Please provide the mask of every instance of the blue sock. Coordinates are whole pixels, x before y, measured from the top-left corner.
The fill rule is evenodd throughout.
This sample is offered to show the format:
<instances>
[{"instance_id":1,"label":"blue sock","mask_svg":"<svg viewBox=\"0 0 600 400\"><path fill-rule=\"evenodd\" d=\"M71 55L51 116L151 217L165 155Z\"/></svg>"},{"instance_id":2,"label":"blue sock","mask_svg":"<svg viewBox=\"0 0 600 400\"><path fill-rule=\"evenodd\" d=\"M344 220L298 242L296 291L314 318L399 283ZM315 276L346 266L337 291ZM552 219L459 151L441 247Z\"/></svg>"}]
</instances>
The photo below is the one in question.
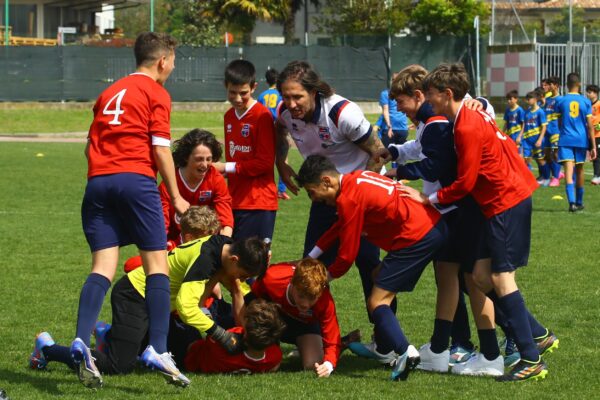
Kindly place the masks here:
<instances>
[{"instance_id":1,"label":"blue sock","mask_svg":"<svg viewBox=\"0 0 600 400\"><path fill-rule=\"evenodd\" d=\"M102 275L95 273L91 273L87 278L82 288L80 295L76 333L76 337L80 338L89 348L90 344L90 337L95 325L103 303L106 294L112 283L107 278Z\"/></svg>"},{"instance_id":2,"label":"blue sock","mask_svg":"<svg viewBox=\"0 0 600 400\"><path fill-rule=\"evenodd\" d=\"M399 354L404 354L407 350L409 343L402 330L396 317L389 306L385 305L380 305L372 312L372 316L376 329L377 335L376 340L378 352L383 353L388 349L393 350Z\"/></svg>"},{"instance_id":3,"label":"blue sock","mask_svg":"<svg viewBox=\"0 0 600 400\"><path fill-rule=\"evenodd\" d=\"M496 359L500 354L500 352L497 340L496 333L495 329L478 329L478 334L480 345L480 351L484 356L487 360L491 361Z\"/></svg>"},{"instance_id":4,"label":"blue sock","mask_svg":"<svg viewBox=\"0 0 600 400\"><path fill-rule=\"evenodd\" d=\"M70 348L68 347L57 345L43 347L42 351L44 356L47 361L54 361L66 364L70 368L74 370L75 366L72 356L71 358Z\"/></svg>"},{"instance_id":5,"label":"blue sock","mask_svg":"<svg viewBox=\"0 0 600 400\"><path fill-rule=\"evenodd\" d=\"M542 166L541 167L542 175L544 179L550 179L551 172L550 165L547 163Z\"/></svg>"},{"instance_id":6,"label":"blue sock","mask_svg":"<svg viewBox=\"0 0 600 400\"><path fill-rule=\"evenodd\" d=\"M561 164L555 161L552 161L551 163L552 173L553 177L558 179L560 175L561 169Z\"/></svg>"},{"instance_id":7,"label":"blue sock","mask_svg":"<svg viewBox=\"0 0 600 400\"><path fill-rule=\"evenodd\" d=\"M532 334L528 311L525 305L523 298L518 290L498 299L499 306L506 316L514 334L514 338L520 353L522 360L533 362L538 362L540 358L538 350Z\"/></svg>"},{"instance_id":8,"label":"blue sock","mask_svg":"<svg viewBox=\"0 0 600 400\"><path fill-rule=\"evenodd\" d=\"M439 354L447 349L452 329L452 321L449 321L436 318L434 322L434 329L433 334L431 338L431 346L430 348L433 353Z\"/></svg>"},{"instance_id":9,"label":"blue sock","mask_svg":"<svg viewBox=\"0 0 600 400\"><path fill-rule=\"evenodd\" d=\"M471 350L475 347L472 342L467 309L464 299L464 295L461 290L459 296L459 300L454 318L451 329L452 345L459 345L466 349Z\"/></svg>"},{"instance_id":10,"label":"blue sock","mask_svg":"<svg viewBox=\"0 0 600 400\"><path fill-rule=\"evenodd\" d=\"M575 203L578 205L582 205L583 203L584 187L576 187L575 192L576 190L576 199Z\"/></svg>"},{"instance_id":11,"label":"blue sock","mask_svg":"<svg viewBox=\"0 0 600 400\"><path fill-rule=\"evenodd\" d=\"M167 351L167 337L169 328L170 306L170 290L169 279L167 275L158 273L150 275L146 277L146 287L145 294L146 306L149 318L149 344L153 346L157 353L161 354Z\"/></svg>"},{"instance_id":12,"label":"blue sock","mask_svg":"<svg viewBox=\"0 0 600 400\"><path fill-rule=\"evenodd\" d=\"M566 184L566 189L565 187L567 197L569 204L575 203L575 195L574 184L572 183L568 184Z\"/></svg>"},{"instance_id":13,"label":"blue sock","mask_svg":"<svg viewBox=\"0 0 600 400\"><path fill-rule=\"evenodd\" d=\"M543 337L547 335L548 331L545 327L541 325L529 311L527 311L528 313L528 317L533 338L539 338Z\"/></svg>"}]
</instances>

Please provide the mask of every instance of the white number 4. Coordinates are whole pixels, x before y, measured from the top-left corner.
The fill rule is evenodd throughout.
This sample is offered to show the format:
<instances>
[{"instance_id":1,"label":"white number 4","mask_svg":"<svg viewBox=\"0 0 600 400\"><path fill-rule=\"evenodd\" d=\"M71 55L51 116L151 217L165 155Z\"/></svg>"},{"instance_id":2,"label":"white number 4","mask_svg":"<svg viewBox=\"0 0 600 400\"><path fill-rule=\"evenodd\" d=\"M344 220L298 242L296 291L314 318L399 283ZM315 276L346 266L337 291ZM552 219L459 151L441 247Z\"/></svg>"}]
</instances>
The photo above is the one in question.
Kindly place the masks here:
<instances>
[{"instance_id":1,"label":"white number 4","mask_svg":"<svg viewBox=\"0 0 600 400\"><path fill-rule=\"evenodd\" d=\"M103 115L114 115L114 118L108 122L111 125L120 125L121 123L119 120L120 115L124 114L126 112L121 109L121 103L125 94L128 89L123 89L110 99L107 103L103 111ZM114 100L115 104L115 108L111 110L108 109L110 108Z\"/></svg>"}]
</instances>

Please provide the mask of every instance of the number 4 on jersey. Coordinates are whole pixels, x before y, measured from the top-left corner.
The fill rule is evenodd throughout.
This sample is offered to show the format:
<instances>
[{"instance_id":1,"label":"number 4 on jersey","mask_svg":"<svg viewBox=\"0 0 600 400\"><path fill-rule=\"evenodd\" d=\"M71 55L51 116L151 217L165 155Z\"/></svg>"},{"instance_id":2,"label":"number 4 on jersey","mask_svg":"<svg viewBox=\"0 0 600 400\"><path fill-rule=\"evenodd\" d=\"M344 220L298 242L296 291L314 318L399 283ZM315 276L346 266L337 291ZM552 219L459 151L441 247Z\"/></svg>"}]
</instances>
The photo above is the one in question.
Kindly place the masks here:
<instances>
[{"instance_id":1,"label":"number 4 on jersey","mask_svg":"<svg viewBox=\"0 0 600 400\"><path fill-rule=\"evenodd\" d=\"M128 89L123 89L110 99L107 103L103 111L103 115L114 115L114 118L107 124L114 125L120 125L121 123L119 120L120 115L124 114L126 112L121 109L121 103L125 94ZM109 109L114 101L114 109Z\"/></svg>"}]
</instances>

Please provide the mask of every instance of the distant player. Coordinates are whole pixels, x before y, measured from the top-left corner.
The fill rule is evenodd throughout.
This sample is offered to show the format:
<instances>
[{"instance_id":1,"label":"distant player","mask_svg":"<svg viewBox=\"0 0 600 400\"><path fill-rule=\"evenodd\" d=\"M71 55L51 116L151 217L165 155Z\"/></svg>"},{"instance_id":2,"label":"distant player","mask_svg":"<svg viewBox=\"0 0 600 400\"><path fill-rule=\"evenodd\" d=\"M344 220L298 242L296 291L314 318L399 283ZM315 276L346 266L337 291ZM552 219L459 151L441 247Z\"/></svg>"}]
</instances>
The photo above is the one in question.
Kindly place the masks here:
<instances>
[{"instance_id":1,"label":"distant player","mask_svg":"<svg viewBox=\"0 0 600 400\"><path fill-rule=\"evenodd\" d=\"M80 381L87 387L96 388L102 386L102 378L89 350L90 336L115 273L119 255L119 247L134 244L139 248L147 278L145 284L149 324L149 344L142 357L153 367L168 375L169 381L186 387L190 382L177 369L167 350L167 338L169 311L169 279L165 248L167 242L156 178L157 169L161 174L176 213L183 213L190 205L178 192L173 161L170 150L170 122L171 100L163 85L174 68L175 52L175 40L169 35L149 32L139 35L135 42L136 72L118 81L103 91L94 105L94 119L90 127L85 153L88 161L88 180L82 206L82 222L84 232L92 253L92 270L81 290L77 322L76 338L71 345L71 354L77 368Z\"/></svg>"},{"instance_id":2,"label":"distant player","mask_svg":"<svg viewBox=\"0 0 600 400\"><path fill-rule=\"evenodd\" d=\"M274 120L276 122L278 109L282 101L281 96L277 89L276 85L278 74L277 70L270 68L265 72L265 78L269 88L258 96L258 101L270 110ZM278 187L278 198L284 200L289 200L290 198L286 191L286 187L281 178L279 178Z\"/></svg>"},{"instance_id":3,"label":"distant player","mask_svg":"<svg viewBox=\"0 0 600 400\"><path fill-rule=\"evenodd\" d=\"M594 128L590 103L580 92L581 83L579 75L571 72L567 77L567 87L569 92L560 99L557 110L560 115L561 134L559 141L558 159L564 168L566 183L566 192L569 204L569 212L576 212L584 209L583 200L585 179L583 165L586 159L586 154L589 148L591 161L596 159L597 154L595 145ZM573 182L573 173L575 169L576 183Z\"/></svg>"},{"instance_id":4,"label":"distant player","mask_svg":"<svg viewBox=\"0 0 600 400\"><path fill-rule=\"evenodd\" d=\"M545 162L543 148L544 138L547 126L546 114L538 104L541 99L540 92L532 91L527 93L526 98L529 107L525 114L525 119L522 138L517 138L517 145L521 145L523 150L522 154L527 163L531 164L532 159L536 159L542 178L537 182L544 186L548 186L550 182L550 172L549 165Z\"/></svg>"},{"instance_id":5,"label":"distant player","mask_svg":"<svg viewBox=\"0 0 600 400\"><path fill-rule=\"evenodd\" d=\"M560 99L559 93L560 81L558 77L551 77L546 79L549 90L548 94L545 98L543 109L546 114L547 123L547 127L543 145L545 161L547 166L545 169L551 173L549 187L558 187L560 184L560 163L557 162L558 144L560 131L559 126L559 115L557 111L557 106Z\"/></svg>"},{"instance_id":6,"label":"distant player","mask_svg":"<svg viewBox=\"0 0 600 400\"><path fill-rule=\"evenodd\" d=\"M592 108L592 125L594 129L594 135L595 141L594 145L596 148L596 155L600 150L600 102L598 101L599 97L600 88L596 85L587 85L586 88L586 97L590 100ZM594 175L591 181L592 185L600 185L600 158L596 157L593 161L594 171Z\"/></svg>"},{"instance_id":7,"label":"distant player","mask_svg":"<svg viewBox=\"0 0 600 400\"><path fill-rule=\"evenodd\" d=\"M518 105L518 93L515 89L506 94L506 97L508 105L505 111L503 119L504 121L504 126L503 131L516 143L518 138L523 136L522 135L525 119L525 111Z\"/></svg>"},{"instance_id":8,"label":"distant player","mask_svg":"<svg viewBox=\"0 0 600 400\"><path fill-rule=\"evenodd\" d=\"M234 218L234 226L233 239L239 239L256 236L270 243L273 236L277 207L277 189L274 181L275 137L273 119L271 114L267 108L255 100L252 96L257 86L253 64L245 60L234 60L225 69L225 85L228 100L232 106L224 115L224 129L226 152L226 163L216 163L212 164L222 173L227 174L229 190L231 195Z\"/></svg>"},{"instance_id":9,"label":"distant player","mask_svg":"<svg viewBox=\"0 0 600 400\"><path fill-rule=\"evenodd\" d=\"M390 144L401 144L407 141L406 140L408 135L408 127L407 116L403 112L398 110L396 100L389 96L389 89L385 88L380 94L379 104L382 110L383 122L380 137L385 148ZM392 76L392 82L397 74L395 72Z\"/></svg>"},{"instance_id":10,"label":"distant player","mask_svg":"<svg viewBox=\"0 0 600 400\"><path fill-rule=\"evenodd\" d=\"M387 252L374 278L374 284L368 300L368 308L374 322L376 347L380 353L386 354L392 351L396 353L392 375L392 380L406 380L410 371L419 364L419 353L409 342L402 330L390 305L398 292L409 292L413 290L425 268L446 240L447 230L438 211L401 196L399 189L401 184L373 172L359 170L344 174L339 173L332 162L320 155L311 155L303 162L298 175L298 183L305 188L311 200L322 202L337 208L338 220L316 243L308 256L317 257L339 240L339 249L335 260L328 270L331 279L339 278L348 271L358 254L361 237L366 237L373 243Z\"/></svg>"}]
</instances>

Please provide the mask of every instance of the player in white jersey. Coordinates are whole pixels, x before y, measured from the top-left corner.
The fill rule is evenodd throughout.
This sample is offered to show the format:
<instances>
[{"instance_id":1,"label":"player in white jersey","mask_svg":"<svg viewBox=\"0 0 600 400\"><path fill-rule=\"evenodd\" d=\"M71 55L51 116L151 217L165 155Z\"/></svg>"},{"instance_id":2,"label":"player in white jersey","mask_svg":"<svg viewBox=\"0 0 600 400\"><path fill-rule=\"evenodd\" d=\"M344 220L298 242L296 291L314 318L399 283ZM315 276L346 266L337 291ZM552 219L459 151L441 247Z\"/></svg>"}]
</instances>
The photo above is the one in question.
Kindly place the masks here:
<instances>
[{"instance_id":1,"label":"player in white jersey","mask_svg":"<svg viewBox=\"0 0 600 400\"><path fill-rule=\"evenodd\" d=\"M383 163L373 157L377 151L384 147L376 135L372 134L372 127L356 104L334 93L333 89L321 79L311 65L303 61L292 61L278 76L277 88L282 95L284 105L280 109L276 125L277 132L276 163L280 176L293 194L298 195L298 187L292 179L297 174L286 161L289 148L287 137L289 133L303 157L318 154L329 158L341 173L346 173L356 170L380 171ZM312 202L305 240L303 256L307 256L317 241L337 219L335 207L328 206L323 203ZM372 287L372 270L379 265L379 249L363 238L356 263L360 273L365 299L369 297ZM328 266L334 261L338 246L318 257Z\"/></svg>"}]
</instances>

